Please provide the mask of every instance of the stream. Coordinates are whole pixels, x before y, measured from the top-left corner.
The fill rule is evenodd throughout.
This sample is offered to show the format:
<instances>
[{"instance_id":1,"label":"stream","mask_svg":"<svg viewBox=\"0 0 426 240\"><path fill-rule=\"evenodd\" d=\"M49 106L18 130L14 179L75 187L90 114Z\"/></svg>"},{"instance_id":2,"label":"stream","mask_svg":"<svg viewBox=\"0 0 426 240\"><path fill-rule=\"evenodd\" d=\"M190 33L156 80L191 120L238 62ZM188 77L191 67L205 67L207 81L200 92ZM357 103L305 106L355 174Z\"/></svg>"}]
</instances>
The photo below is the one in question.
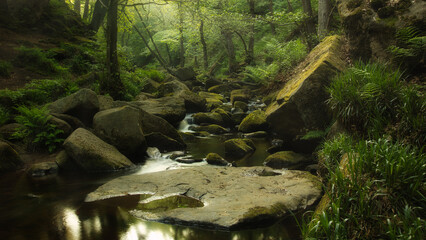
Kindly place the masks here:
<instances>
[{"instance_id":1,"label":"stream","mask_svg":"<svg viewBox=\"0 0 426 240\"><path fill-rule=\"evenodd\" d=\"M160 153L154 151L144 164L140 166L135 171L105 176L75 174L71 175L58 175L42 178L36 181L28 177L23 172L4 175L0 176L0 239L10 239L14 240L29 239L49 240L54 239L68 239L72 240L89 239L144 239L151 240L174 239L215 239L243 240L248 239L299 239L300 231L293 217L289 217L269 227L234 231L225 231L207 230L193 227L172 225L141 220L130 215L126 210L135 200L130 197L125 199L114 199L90 203L84 203L85 196L101 185L117 177L130 174L142 174L181 168L206 166L206 161L190 164L180 163L169 158L171 153ZM203 137L199 137L186 141L188 146L184 156L192 158L204 158L208 153L215 152L224 156L223 142L228 139L236 137L237 132L223 135ZM271 146L269 139L253 139L256 146L256 152L250 156L235 162L237 167L262 165L267 155L266 149ZM190 116L188 115L179 127L180 131L189 131Z\"/></svg>"}]
</instances>

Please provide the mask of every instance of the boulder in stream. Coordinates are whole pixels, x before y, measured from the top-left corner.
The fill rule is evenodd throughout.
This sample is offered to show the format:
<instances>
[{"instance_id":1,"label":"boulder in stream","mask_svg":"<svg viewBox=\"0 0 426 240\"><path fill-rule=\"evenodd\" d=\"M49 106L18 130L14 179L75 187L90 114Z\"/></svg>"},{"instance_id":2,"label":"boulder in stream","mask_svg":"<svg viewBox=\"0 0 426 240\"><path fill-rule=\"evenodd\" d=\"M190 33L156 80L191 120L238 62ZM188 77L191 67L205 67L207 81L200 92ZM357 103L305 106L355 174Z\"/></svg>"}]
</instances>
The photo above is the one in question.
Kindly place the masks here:
<instances>
[{"instance_id":1,"label":"boulder in stream","mask_svg":"<svg viewBox=\"0 0 426 240\"><path fill-rule=\"evenodd\" d=\"M7 143L2 141L0 141L0 172L14 171L22 167L24 164L18 153Z\"/></svg>"},{"instance_id":2,"label":"boulder in stream","mask_svg":"<svg viewBox=\"0 0 426 240\"><path fill-rule=\"evenodd\" d=\"M144 193L152 196L141 201L136 208L129 211L132 215L147 220L216 229L229 230L248 228L255 226L259 227L271 224L275 221L294 212L307 208L316 202L321 196L321 184L320 179L306 172L292 170L274 171L267 167L244 167L240 168L206 166L151 173L139 175L131 175L117 178L105 184L87 196L85 201L90 202L115 197L133 195ZM175 204L177 199L181 204ZM183 205L187 207L178 207Z\"/></svg>"},{"instance_id":3,"label":"boulder in stream","mask_svg":"<svg viewBox=\"0 0 426 240\"><path fill-rule=\"evenodd\" d=\"M232 139L225 141L225 153L226 157L237 158L241 158L249 154L253 153L256 149L254 144L252 140L248 139L244 139L236 138L237 139Z\"/></svg>"},{"instance_id":4,"label":"boulder in stream","mask_svg":"<svg viewBox=\"0 0 426 240\"><path fill-rule=\"evenodd\" d=\"M290 151L281 151L275 153L271 155L266 158L264 164L269 167L276 169L288 168L291 169L297 169L305 165L311 161L311 159L304 155L300 154Z\"/></svg>"},{"instance_id":5,"label":"boulder in stream","mask_svg":"<svg viewBox=\"0 0 426 240\"><path fill-rule=\"evenodd\" d=\"M263 131L268 130L269 126L269 125L266 120L266 116L264 111L258 110L251 112L247 117L243 119L238 128L238 131L246 133L259 131Z\"/></svg>"},{"instance_id":6,"label":"boulder in stream","mask_svg":"<svg viewBox=\"0 0 426 240\"><path fill-rule=\"evenodd\" d=\"M212 165L225 166L229 165L229 162L224 159L223 157L216 153L210 153L206 156L206 160L208 164Z\"/></svg>"},{"instance_id":7,"label":"boulder in stream","mask_svg":"<svg viewBox=\"0 0 426 240\"><path fill-rule=\"evenodd\" d=\"M134 167L133 163L116 149L115 147L103 141L88 130L81 128L79 128L72 133L65 141L63 145L66 151L67 155L71 157L77 165L87 172L109 172L128 169Z\"/></svg>"},{"instance_id":8,"label":"boulder in stream","mask_svg":"<svg viewBox=\"0 0 426 240\"><path fill-rule=\"evenodd\" d=\"M142 114L140 109L135 108L128 106L110 109L99 112L94 116L93 125L97 135L110 144L116 147L119 151L132 160L141 160L145 153L147 146L142 127Z\"/></svg>"},{"instance_id":9,"label":"boulder in stream","mask_svg":"<svg viewBox=\"0 0 426 240\"><path fill-rule=\"evenodd\" d=\"M156 116L163 118L171 124L176 125L185 118L186 112L185 103L184 99L175 97L162 97L164 98L152 99L148 99L143 101L139 101L131 102L131 105L135 105L147 112Z\"/></svg>"}]
</instances>

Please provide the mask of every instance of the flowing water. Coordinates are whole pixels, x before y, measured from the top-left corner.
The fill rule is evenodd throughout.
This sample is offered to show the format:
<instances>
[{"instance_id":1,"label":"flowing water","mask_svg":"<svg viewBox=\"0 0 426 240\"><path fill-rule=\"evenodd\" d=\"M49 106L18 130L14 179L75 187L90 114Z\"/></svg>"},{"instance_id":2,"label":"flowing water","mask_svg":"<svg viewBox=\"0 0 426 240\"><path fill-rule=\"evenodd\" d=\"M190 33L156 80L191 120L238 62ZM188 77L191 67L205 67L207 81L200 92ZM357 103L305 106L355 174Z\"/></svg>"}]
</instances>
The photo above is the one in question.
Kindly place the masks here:
<instances>
[{"instance_id":1,"label":"flowing water","mask_svg":"<svg viewBox=\"0 0 426 240\"><path fill-rule=\"evenodd\" d=\"M14 240L29 239L33 240L70 239L100 239L104 240L113 239L147 239L151 240L174 239L203 239L210 240L227 239L231 240L260 239L298 239L300 234L297 226L292 217L265 228L251 228L247 230L235 231L220 231L200 229L195 227L179 226L141 220L130 215L126 209L137 203L138 198L128 197L121 199L113 199L92 203L83 203L86 195L104 183L121 175L138 174L190 167L201 167L207 163L203 162L191 164L179 163L169 158L170 154L161 153L153 151L144 164L135 171L130 173L103 176L71 175L62 175L46 178L35 181L28 177L23 172L4 175L0 176L0 239L10 239ZM214 152L224 155L223 142L227 139L237 136L234 134L196 138L187 142L188 146L186 155L195 158L204 158L209 152ZM247 158L235 161L234 166L251 166L262 165L263 161L267 155L266 150L270 145L268 140L262 139L254 139L257 149L255 153ZM183 131L189 127L185 123L180 126Z\"/></svg>"}]
</instances>

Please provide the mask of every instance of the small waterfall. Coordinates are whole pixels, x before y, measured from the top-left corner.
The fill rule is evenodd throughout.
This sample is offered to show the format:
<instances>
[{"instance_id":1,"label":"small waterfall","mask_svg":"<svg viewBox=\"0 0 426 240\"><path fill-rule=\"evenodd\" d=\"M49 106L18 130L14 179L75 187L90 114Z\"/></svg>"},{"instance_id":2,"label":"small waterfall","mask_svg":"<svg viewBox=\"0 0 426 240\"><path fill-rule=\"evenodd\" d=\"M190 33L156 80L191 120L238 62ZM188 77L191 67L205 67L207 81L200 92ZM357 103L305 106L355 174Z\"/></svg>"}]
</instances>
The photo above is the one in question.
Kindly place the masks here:
<instances>
[{"instance_id":1,"label":"small waterfall","mask_svg":"<svg viewBox=\"0 0 426 240\"><path fill-rule=\"evenodd\" d=\"M185 118L181 121L178 127L178 131L185 132L195 132L189 129L191 125L194 125L193 122L192 114L186 114Z\"/></svg>"}]
</instances>

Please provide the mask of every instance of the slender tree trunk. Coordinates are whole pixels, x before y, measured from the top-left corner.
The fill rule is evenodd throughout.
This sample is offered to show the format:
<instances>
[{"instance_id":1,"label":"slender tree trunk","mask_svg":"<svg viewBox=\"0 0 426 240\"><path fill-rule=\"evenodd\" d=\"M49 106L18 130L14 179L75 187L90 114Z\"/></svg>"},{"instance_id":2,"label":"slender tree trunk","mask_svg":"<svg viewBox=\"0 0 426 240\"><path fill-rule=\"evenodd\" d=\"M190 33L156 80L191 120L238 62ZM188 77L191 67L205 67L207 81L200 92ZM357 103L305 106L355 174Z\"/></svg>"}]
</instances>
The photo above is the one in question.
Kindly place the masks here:
<instances>
[{"instance_id":1,"label":"slender tree trunk","mask_svg":"<svg viewBox=\"0 0 426 240\"><path fill-rule=\"evenodd\" d=\"M79 0L74 0L74 10L77 14L81 15L81 1Z\"/></svg>"},{"instance_id":2,"label":"slender tree trunk","mask_svg":"<svg viewBox=\"0 0 426 240\"><path fill-rule=\"evenodd\" d=\"M238 31L234 31L240 39L243 45L244 51L246 56L249 55L247 46L246 42L243 37Z\"/></svg>"},{"instance_id":3,"label":"slender tree trunk","mask_svg":"<svg viewBox=\"0 0 426 240\"><path fill-rule=\"evenodd\" d=\"M293 12L294 10L291 4L290 0L287 0L287 3L289 12Z\"/></svg>"},{"instance_id":4,"label":"slender tree trunk","mask_svg":"<svg viewBox=\"0 0 426 240\"><path fill-rule=\"evenodd\" d=\"M91 30L97 32L100 27L102 24L108 9L107 6L110 4L108 3L112 0L97 0L95 4L95 5L91 22L89 26Z\"/></svg>"},{"instance_id":5,"label":"slender tree trunk","mask_svg":"<svg viewBox=\"0 0 426 240\"><path fill-rule=\"evenodd\" d=\"M318 3L318 35L320 40L327 35L327 34L329 30L329 21L331 10L331 1L329 0L319 0Z\"/></svg>"},{"instance_id":6,"label":"slender tree trunk","mask_svg":"<svg viewBox=\"0 0 426 240\"><path fill-rule=\"evenodd\" d=\"M245 62L250 65L251 64L253 63L254 59L254 45L255 41L254 37L255 33L255 25L254 27L255 21L255 0L247 0L249 7L251 18L250 30L249 35L248 49L247 50L248 53L246 57Z\"/></svg>"},{"instance_id":7,"label":"slender tree trunk","mask_svg":"<svg viewBox=\"0 0 426 240\"><path fill-rule=\"evenodd\" d=\"M7 0L0 0L0 24L5 23L3 24L7 25L7 23L11 21L11 18L8 6L8 4Z\"/></svg>"},{"instance_id":8,"label":"slender tree trunk","mask_svg":"<svg viewBox=\"0 0 426 240\"><path fill-rule=\"evenodd\" d=\"M315 28L315 24L313 16L313 13L311 5L311 0L302 0L302 5L304 13L308 14L308 18L306 19L304 24L306 28L307 36L307 41L309 49L312 49L314 44L313 43L313 42L310 37L316 33Z\"/></svg>"},{"instance_id":9,"label":"slender tree trunk","mask_svg":"<svg viewBox=\"0 0 426 240\"><path fill-rule=\"evenodd\" d=\"M106 32L107 38L107 76L106 81L103 83L102 90L108 93L115 99L120 99L123 93L122 92L124 88L120 78L120 74L119 67L117 49L117 30L118 32L117 22L118 0L110 0L110 2L107 13L107 28Z\"/></svg>"},{"instance_id":10,"label":"slender tree trunk","mask_svg":"<svg viewBox=\"0 0 426 240\"><path fill-rule=\"evenodd\" d=\"M184 22L183 15L182 3L179 2L178 4L179 20L179 32L180 50L180 66L182 69L185 65L185 54L184 41L183 26Z\"/></svg>"},{"instance_id":11,"label":"slender tree trunk","mask_svg":"<svg viewBox=\"0 0 426 240\"><path fill-rule=\"evenodd\" d=\"M237 72L238 68L238 64L236 60L235 46L232 40L232 32L228 30L224 30L223 29L222 34L225 40L225 44L227 52L228 58L228 72L231 74Z\"/></svg>"},{"instance_id":12,"label":"slender tree trunk","mask_svg":"<svg viewBox=\"0 0 426 240\"><path fill-rule=\"evenodd\" d=\"M207 70L208 68L208 55L207 46L204 35L204 22L201 18L200 25L200 29L199 27L200 35L200 41L202 45L203 52L204 70Z\"/></svg>"},{"instance_id":13,"label":"slender tree trunk","mask_svg":"<svg viewBox=\"0 0 426 240\"><path fill-rule=\"evenodd\" d=\"M86 20L88 19L89 11L89 6L90 0L85 0L85 2L83 14L83 19Z\"/></svg>"},{"instance_id":14,"label":"slender tree trunk","mask_svg":"<svg viewBox=\"0 0 426 240\"><path fill-rule=\"evenodd\" d=\"M170 50L170 49L167 43L165 43L167 55L168 55L169 63L169 65L173 66L174 65L173 63L172 56Z\"/></svg>"},{"instance_id":15,"label":"slender tree trunk","mask_svg":"<svg viewBox=\"0 0 426 240\"><path fill-rule=\"evenodd\" d=\"M273 0L269 0L269 10L272 17L274 17L274 4ZM276 28L274 23L272 22L270 22L271 31L273 35L276 35Z\"/></svg>"}]
</instances>

